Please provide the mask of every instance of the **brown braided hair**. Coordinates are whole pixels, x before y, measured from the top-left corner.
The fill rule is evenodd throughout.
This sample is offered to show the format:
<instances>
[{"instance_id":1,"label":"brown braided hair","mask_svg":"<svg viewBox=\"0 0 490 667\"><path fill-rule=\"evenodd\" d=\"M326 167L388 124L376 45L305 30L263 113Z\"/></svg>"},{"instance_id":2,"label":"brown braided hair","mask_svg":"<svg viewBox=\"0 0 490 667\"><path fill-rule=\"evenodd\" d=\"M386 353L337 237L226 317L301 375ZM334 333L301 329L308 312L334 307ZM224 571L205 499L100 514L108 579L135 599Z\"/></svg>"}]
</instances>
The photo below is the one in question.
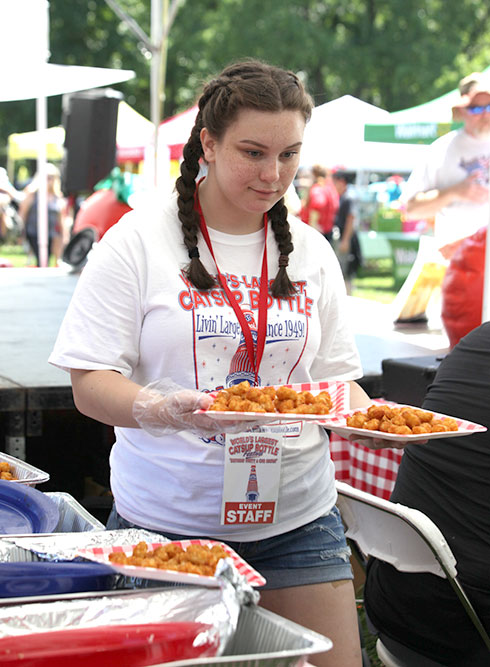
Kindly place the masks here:
<instances>
[{"instance_id":1,"label":"brown braided hair","mask_svg":"<svg viewBox=\"0 0 490 667\"><path fill-rule=\"evenodd\" d=\"M185 242L189 255L190 261L185 270L186 277L196 288L206 290L216 285L215 281L205 268L200 259L198 249L199 216L194 207L194 200L196 189L196 178L199 172L199 160L204 156L199 134L204 126L219 141L242 109L252 109L260 111L282 111L287 110L300 111L308 122L314 105L298 77L292 72L254 60L247 60L227 66L220 75L207 83L198 102L198 113L189 139L183 148L183 160L180 167L180 175L176 182L178 197L178 216L181 222ZM274 297L285 298L294 293L295 289L287 273L288 259L293 247L284 198L281 198L267 213L280 253L279 268L271 287L271 293Z\"/></svg>"}]
</instances>

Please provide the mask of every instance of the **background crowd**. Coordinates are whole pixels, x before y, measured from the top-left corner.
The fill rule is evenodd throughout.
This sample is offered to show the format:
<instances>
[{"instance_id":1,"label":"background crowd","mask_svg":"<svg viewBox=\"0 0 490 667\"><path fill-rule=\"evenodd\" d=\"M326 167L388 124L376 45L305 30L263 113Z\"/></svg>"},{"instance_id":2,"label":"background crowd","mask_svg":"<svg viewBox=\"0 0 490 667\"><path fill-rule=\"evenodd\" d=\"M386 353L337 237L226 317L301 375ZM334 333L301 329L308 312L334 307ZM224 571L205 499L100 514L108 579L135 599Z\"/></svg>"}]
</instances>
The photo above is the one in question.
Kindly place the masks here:
<instances>
[{"instance_id":1,"label":"background crowd","mask_svg":"<svg viewBox=\"0 0 490 667\"><path fill-rule=\"evenodd\" d=\"M38 231L39 180L37 173L21 186L15 187L10 181L6 171L3 167L0 171L0 244L11 242L24 245L27 265L40 266ZM48 220L48 255L51 265L57 266L61 260L64 248L69 240L72 220L67 201L61 190L61 176L59 168L51 163L47 163L46 168L47 179L46 184L47 216Z\"/></svg>"}]
</instances>

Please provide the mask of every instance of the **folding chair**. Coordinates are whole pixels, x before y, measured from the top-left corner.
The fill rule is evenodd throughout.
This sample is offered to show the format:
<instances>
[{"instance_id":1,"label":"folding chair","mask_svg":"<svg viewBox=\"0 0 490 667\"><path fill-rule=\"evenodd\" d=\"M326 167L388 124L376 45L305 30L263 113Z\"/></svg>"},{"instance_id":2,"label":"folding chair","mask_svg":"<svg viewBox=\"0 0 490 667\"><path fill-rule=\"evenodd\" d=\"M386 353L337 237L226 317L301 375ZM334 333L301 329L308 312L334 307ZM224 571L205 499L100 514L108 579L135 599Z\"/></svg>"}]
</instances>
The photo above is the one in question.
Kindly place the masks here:
<instances>
[{"instance_id":1,"label":"folding chair","mask_svg":"<svg viewBox=\"0 0 490 667\"><path fill-rule=\"evenodd\" d=\"M337 481L338 505L344 524L346 535L354 550L358 548L362 557L372 556L389 563L399 570L405 572L429 572L447 579L456 593L463 607L478 631L490 654L490 638L458 579L455 558L445 538L434 522L421 511L382 499L368 493L356 489L345 483ZM392 640L384 638L381 631L376 646L378 656L386 667L430 667L438 664L429 660Z\"/></svg>"}]
</instances>

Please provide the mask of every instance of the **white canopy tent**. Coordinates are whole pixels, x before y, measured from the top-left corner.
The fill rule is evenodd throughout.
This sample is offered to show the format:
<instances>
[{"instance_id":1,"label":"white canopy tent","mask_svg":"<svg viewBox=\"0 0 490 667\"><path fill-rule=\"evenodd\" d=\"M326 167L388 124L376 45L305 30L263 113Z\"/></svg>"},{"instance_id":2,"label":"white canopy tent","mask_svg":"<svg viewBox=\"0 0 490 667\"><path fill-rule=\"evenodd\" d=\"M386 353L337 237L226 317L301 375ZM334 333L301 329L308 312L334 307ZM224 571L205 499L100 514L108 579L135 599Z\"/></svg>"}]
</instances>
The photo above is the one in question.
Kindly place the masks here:
<instances>
[{"instance_id":1,"label":"white canopy tent","mask_svg":"<svg viewBox=\"0 0 490 667\"><path fill-rule=\"evenodd\" d=\"M303 146L301 152L301 165L306 167L318 164L331 168L337 166L356 172L375 171L392 173L399 172L409 173L426 148L421 145L388 144L381 142L364 141L364 123L386 120L389 115L387 111L349 95L346 95L314 108L311 119L306 126ZM165 173L164 165L171 159L180 159L183 145L188 139L197 113L197 105L161 123L159 129L159 151L161 172Z\"/></svg>"},{"instance_id":2,"label":"white canopy tent","mask_svg":"<svg viewBox=\"0 0 490 667\"><path fill-rule=\"evenodd\" d=\"M36 99L36 123L39 139L39 146L37 162L39 182L38 237L41 266L47 266L48 230L46 184L47 180L46 167L47 157L44 133L47 128L47 97L67 93L124 82L134 77L134 72L127 70L60 65L49 63L49 0L3 0L0 6L0 16L2 24L2 39L0 43L0 53L3 63L15 63L15 66L4 68L0 90L0 101L10 101Z\"/></svg>"},{"instance_id":3,"label":"white canopy tent","mask_svg":"<svg viewBox=\"0 0 490 667\"><path fill-rule=\"evenodd\" d=\"M425 149L424 145L412 145L390 144L380 142L368 142L364 140L364 125L369 122L388 122L389 112L349 95L348 94L314 108L311 119L306 127L301 157L301 166L311 166L317 163L330 168L337 166L350 171L376 171L388 173L405 172L411 171Z\"/></svg>"},{"instance_id":4,"label":"white canopy tent","mask_svg":"<svg viewBox=\"0 0 490 667\"><path fill-rule=\"evenodd\" d=\"M22 100L47 97L94 88L103 87L127 81L135 76L134 71L90 67L50 64L52 63L34 63L28 62L5 70L2 74L2 84L0 88L0 102ZM18 3L26 0L13 0ZM28 0L34 2L43 0Z\"/></svg>"}]
</instances>

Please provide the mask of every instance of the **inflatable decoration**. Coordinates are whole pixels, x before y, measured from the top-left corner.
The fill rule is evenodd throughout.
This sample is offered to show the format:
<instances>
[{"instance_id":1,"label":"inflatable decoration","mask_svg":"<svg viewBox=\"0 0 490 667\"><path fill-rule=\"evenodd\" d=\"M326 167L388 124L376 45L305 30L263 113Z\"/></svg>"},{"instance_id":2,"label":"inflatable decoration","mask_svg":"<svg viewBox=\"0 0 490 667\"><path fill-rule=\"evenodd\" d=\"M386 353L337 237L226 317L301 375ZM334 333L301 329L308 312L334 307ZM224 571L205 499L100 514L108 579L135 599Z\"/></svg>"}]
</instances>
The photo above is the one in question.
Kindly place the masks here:
<instances>
[{"instance_id":1,"label":"inflatable decoration","mask_svg":"<svg viewBox=\"0 0 490 667\"><path fill-rule=\"evenodd\" d=\"M82 268L93 245L101 239L108 229L118 222L123 215L132 210L128 203L128 197L132 193L134 185L134 175L121 173L118 167L111 172L109 177L95 186L95 192L88 197L82 204L75 218L72 233L72 237L65 249L62 259L76 269Z\"/></svg>"}]
</instances>

